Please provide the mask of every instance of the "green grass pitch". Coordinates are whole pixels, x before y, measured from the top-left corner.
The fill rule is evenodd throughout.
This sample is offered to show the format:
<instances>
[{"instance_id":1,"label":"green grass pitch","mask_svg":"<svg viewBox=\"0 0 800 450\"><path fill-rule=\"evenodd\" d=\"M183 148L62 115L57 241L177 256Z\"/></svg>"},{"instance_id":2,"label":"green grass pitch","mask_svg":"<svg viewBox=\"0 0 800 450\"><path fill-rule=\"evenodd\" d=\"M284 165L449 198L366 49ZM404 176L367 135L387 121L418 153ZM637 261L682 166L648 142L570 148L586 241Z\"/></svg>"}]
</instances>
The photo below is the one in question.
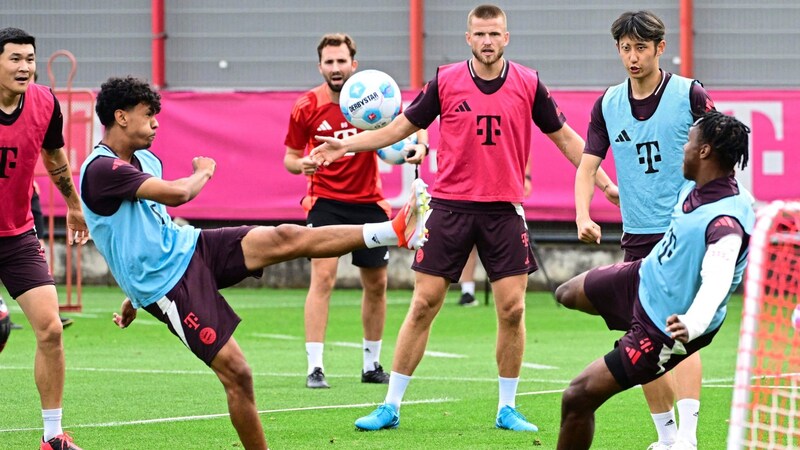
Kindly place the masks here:
<instances>
[{"instance_id":1,"label":"green grass pitch","mask_svg":"<svg viewBox=\"0 0 800 450\"><path fill-rule=\"evenodd\" d=\"M606 353L620 333L607 331L601 319L557 307L548 292L527 294L527 345L517 401L520 411L541 428L539 433L518 433L496 430L497 377L494 348L496 328L494 307L458 308L456 292L452 292L433 326L428 350L409 387L401 413L401 426L395 430L368 433L354 431L353 420L371 411L385 397L385 386L360 384L361 357L360 290L336 290L333 295L325 349L325 367L331 390L309 390L304 387L306 368L303 333L304 290L230 289L222 291L243 320L235 334L253 370L258 405L271 449L555 449L559 428L561 391L588 363ZM67 368L63 424L83 449L241 449L227 414L224 392L215 375L158 322L143 310L129 329L119 330L112 324L111 314L118 309L123 296L118 288L88 287L83 290L83 313L70 315L76 322L64 332ZM33 379L34 336L15 302L8 301L13 319L26 329L13 331L0 360L0 449L35 448L41 435L40 407ZM712 345L703 351L704 382L699 423L700 446L705 449L724 449L730 407L742 297L732 299L727 320ZM655 431L639 387L614 397L598 411L594 450L644 450L655 438ZM410 291L390 291L382 358L383 365L389 369L398 330L411 297Z\"/></svg>"}]
</instances>

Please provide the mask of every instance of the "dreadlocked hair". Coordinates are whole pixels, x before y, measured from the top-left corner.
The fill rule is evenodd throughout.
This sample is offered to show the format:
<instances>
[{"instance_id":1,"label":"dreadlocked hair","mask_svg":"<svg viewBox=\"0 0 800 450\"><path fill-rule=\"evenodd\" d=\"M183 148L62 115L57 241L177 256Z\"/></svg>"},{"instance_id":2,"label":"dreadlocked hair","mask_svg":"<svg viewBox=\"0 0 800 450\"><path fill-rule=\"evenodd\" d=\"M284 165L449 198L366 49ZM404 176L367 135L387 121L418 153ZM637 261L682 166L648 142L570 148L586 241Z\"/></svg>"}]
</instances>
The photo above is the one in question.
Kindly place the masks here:
<instances>
[{"instance_id":1,"label":"dreadlocked hair","mask_svg":"<svg viewBox=\"0 0 800 450\"><path fill-rule=\"evenodd\" d=\"M700 117L695 123L701 133L701 142L709 144L723 167L732 170L738 164L741 169L746 168L748 161L748 135L751 131L749 127L745 125L734 117L712 110Z\"/></svg>"}]
</instances>

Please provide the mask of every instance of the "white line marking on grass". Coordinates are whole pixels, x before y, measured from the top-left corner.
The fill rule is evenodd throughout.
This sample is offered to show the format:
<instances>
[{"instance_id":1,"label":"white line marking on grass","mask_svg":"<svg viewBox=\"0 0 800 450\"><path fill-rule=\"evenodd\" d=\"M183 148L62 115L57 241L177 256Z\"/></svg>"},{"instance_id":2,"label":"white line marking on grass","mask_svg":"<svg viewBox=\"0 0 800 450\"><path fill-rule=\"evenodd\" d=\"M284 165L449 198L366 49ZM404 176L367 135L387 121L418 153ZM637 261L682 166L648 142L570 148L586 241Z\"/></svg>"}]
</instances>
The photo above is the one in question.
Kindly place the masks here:
<instances>
[{"instance_id":1,"label":"white line marking on grass","mask_svg":"<svg viewBox=\"0 0 800 450\"><path fill-rule=\"evenodd\" d=\"M552 366L533 363L529 363L523 362L522 367L531 369L544 370L553 370L558 369L558 367Z\"/></svg>"},{"instance_id":2,"label":"white line marking on grass","mask_svg":"<svg viewBox=\"0 0 800 450\"><path fill-rule=\"evenodd\" d=\"M357 343L353 342L349 342L333 341L334 342L329 342L328 345L335 346L352 348L356 348L360 349L362 348L362 344Z\"/></svg>"},{"instance_id":3,"label":"white line marking on grass","mask_svg":"<svg viewBox=\"0 0 800 450\"><path fill-rule=\"evenodd\" d=\"M162 375L160 374L213 376L215 374L210 370L184 370L113 368L70 367L66 367L68 372L124 373ZM439 381L464 382L485 382L496 383L498 378L470 377L415 376L413 378L418 380ZM254 372L253 377L273 377L288 378L303 377L307 375L305 372L287 373L289 372ZM537 378L523 378L521 382L557 384L567 384L572 380L545 379ZM0 366L0 372L8 370L18 370L31 371L31 366ZM351 378L353 374L326 374L326 378Z\"/></svg>"},{"instance_id":4,"label":"white line marking on grass","mask_svg":"<svg viewBox=\"0 0 800 450\"><path fill-rule=\"evenodd\" d=\"M426 351L425 350L424 355L431 357L448 358L454 359L467 358L467 356L465 355L450 353L434 351Z\"/></svg>"},{"instance_id":5,"label":"white line marking on grass","mask_svg":"<svg viewBox=\"0 0 800 450\"><path fill-rule=\"evenodd\" d=\"M284 340L301 340L301 337L281 334L275 334L253 333L251 336L271 339ZM425 351L425 355L430 357L447 358L457 359L460 358L467 358L466 355L434 351ZM362 349L362 344L354 342L335 341L326 343L327 345L351 348L355 348ZM548 366L541 366L540 368L551 368Z\"/></svg>"},{"instance_id":6,"label":"white line marking on grass","mask_svg":"<svg viewBox=\"0 0 800 450\"><path fill-rule=\"evenodd\" d=\"M300 340L300 337L296 336L287 335L281 334L270 334L254 333L252 336L257 337L280 340Z\"/></svg>"},{"instance_id":7,"label":"white line marking on grass","mask_svg":"<svg viewBox=\"0 0 800 450\"><path fill-rule=\"evenodd\" d=\"M540 395L544 395L558 393L563 393L565 389L559 389L555 390L535 391L518 393L515 395L519 396Z\"/></svg>"},{"instance_id":8,"label":"white line marking on grass","mask_svg":"<svg viewBox=\"0 0 800 450\"><path fill-rule=\"evenodd\" d=\"M217 414L183 416L164 418L143 419L130 421L120 421L88 424L64 425L65 429L84 428L95 428L137 425L204 420L209 420L219 418L228 417L230 413L219 413ZM263 410L257 412L260 414L273 414L287 412L312 411L338 409L352 409L377 406L381 403L362 403L358 404L332 405L286 408L270 410ZM443 398L403 401L404 405L413 404L424 404L456 402L460 399ZM0 433L19 432L41 430L41 427L31 427L29 428L20 428L0 429Z\"/></svg>"}]
</instances>

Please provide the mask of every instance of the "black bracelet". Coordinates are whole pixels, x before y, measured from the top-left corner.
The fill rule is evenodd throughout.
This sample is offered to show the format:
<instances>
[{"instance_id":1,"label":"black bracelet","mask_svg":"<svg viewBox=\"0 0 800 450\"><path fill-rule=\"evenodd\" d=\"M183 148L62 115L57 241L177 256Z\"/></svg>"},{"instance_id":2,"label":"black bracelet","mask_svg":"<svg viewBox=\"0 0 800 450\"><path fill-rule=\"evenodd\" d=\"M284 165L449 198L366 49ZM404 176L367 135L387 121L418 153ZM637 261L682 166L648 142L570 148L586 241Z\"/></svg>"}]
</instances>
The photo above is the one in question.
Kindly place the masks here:
<instances>
[{"instance_id":1,"label":"black bracelet","mask_svg":"<svg viewBox=\"0 0 800 450\"><path fill-rule=\"evenodd\" d=\"M418 143L419 145L423 145L425 148L425 155L423 156L427 156L429 153L429 145L426 143Z\"/></svg>"}]
</instances>

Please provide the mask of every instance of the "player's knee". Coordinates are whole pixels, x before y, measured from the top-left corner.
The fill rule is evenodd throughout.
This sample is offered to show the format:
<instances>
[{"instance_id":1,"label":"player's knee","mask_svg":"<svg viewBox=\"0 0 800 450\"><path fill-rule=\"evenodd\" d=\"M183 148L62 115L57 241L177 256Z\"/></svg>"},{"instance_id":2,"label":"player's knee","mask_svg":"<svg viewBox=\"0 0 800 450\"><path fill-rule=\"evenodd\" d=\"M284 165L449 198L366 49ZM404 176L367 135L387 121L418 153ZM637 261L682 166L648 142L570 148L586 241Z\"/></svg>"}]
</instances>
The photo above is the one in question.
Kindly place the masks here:
<instances>
[{"instance_id":1,"label":"player's knee","mask_svg":"<svg viewBox=\"0 0 800 450\"><path fill-rule=\"evenodd\" d=\"M567 414L570 412L577 412L586 410L588 407L587 401L589 394L586 388L585 384L581 378L577 378L571 382L567 389L562 393L562 413Z\"/></svg>"},{"instance_id":2,"label":"player's knee","mask_svg":"<svg viewBox=\"0 0 800 450\"><path fill-rule=\"evenodd\" d=\"M567 281L557 287L555 294L557 301L562 305L570 309L575 309L576 305L577 297L577 288L574 277L573 279Z\"/></svg>"},{"instance_id":3,"label":"player's knee","mask_svg":"<svg viewBox=\"0 0 800 450\"><path fill-rule=\"evenodd\" d=\"M56 320L52 320L45 324L35 328L35 333L38 345L41 347L50 349L55 348L60 348L62 344L62 338L63 326L58 318Z\"/></svg>"},{"instance_id":4,"label":"player's knee","mask_svg":"<svg viewBox=\"0 0 800 450\"><path fill-rule=\"evenodd\" d=\"M253 382L252 371L250 367L244 359L241 359L232 361L228 364L226 377L227 379L226 387L238 390L248 395L253 392Z\"/></svg>"},{"instance_id":5,"label":"player's knee","mask_svg":"<svg viewBox=\"0 0 800 450\"><path fill-rule=\"evenodd\" d=\"M504 323L505 325L514 327L518 325L523 321L525 309L524 300L519 302L515 302L503 305L502 307L498 308L498 320Z\"/></svg>"},{"instance_id":6,"label":"player's knee","mask_svg":"<svg viewBox=\"0 0 800 450\"><path fill-rule=\"evenodd\" d=\"M436 313L436 309L428 301L419 298L415 298L412 303L407 319L415 323L431 323Z\"/></svg>"}]
</instances>

